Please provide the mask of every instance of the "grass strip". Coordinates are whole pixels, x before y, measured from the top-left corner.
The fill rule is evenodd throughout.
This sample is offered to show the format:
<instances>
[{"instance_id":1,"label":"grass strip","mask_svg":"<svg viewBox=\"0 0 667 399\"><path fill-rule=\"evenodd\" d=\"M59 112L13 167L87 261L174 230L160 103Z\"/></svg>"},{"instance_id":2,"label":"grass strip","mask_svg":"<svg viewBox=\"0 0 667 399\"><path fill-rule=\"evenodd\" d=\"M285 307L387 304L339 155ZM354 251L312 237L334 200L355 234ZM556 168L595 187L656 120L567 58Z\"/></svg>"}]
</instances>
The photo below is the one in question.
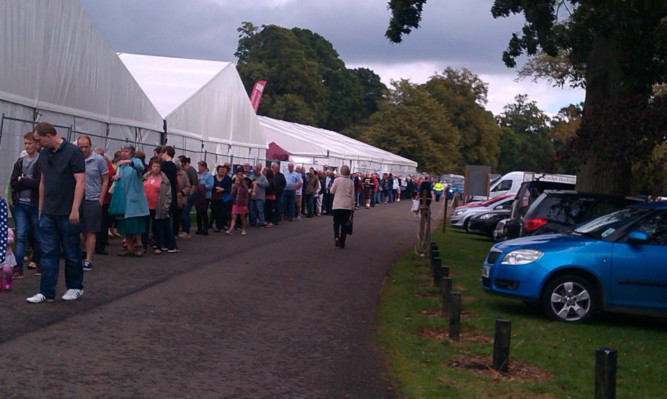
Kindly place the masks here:
<instances>
[{"instance_id":1,"label":"grass strip","mask_svg":"<svg viewBox=\"0 0 667 399\"><path fill-rule=\"evenodd\" d=\"M392 379L401 397L412 399L429 398L589 398L594 396L595 349L599 347L610 347L618 350L617 398L656 398L665 396L667 341L667 320L615 314L600 314L590 324L569 324L547 320L538 310L529 308L520 301L491 295L483 291L480 284L480 269L484 258L493 242L458 230L448 229L447 233L436 232L432 237L438 244L443 265L449 266L454 290L462 292L461 342L448 340L448 318L441 316L438 290L432 286L428 257L420 258L411 250L405 253L394 266L387 278L378 314L376 339L388 362ZM511 319L512 327L509 373L501 374L490 369L493 347L493 337L496 318Z\"/></svg>"}]
</instances>

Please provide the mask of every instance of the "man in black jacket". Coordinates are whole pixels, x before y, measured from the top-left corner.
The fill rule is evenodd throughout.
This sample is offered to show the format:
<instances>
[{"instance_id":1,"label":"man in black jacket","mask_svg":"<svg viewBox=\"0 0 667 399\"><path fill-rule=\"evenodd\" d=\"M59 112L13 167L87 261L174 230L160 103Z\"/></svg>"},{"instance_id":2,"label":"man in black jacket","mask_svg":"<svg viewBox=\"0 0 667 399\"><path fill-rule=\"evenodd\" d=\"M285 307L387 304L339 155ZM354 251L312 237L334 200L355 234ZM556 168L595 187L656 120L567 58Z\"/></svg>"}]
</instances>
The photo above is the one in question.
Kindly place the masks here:
<instances>
[{"instance_id":1,"label":"man in black jacket","mask_svg":"<svg viewBox=\"0 0 667 399\"><path fill-rule=\"evenodd\" d=\"M276 220L276 225L283 219L281 198L286 185L285 175L280 172L280 168L278 163L273 163L271 167L274 174L274 190L276 198L275 203L275 211L277 215Z\"/></svg>"},{"instance_id":2,"label":"man in black jacket","mask_svg":"<svg viewBox=\"0 0 667 399\"><path fill-rule=\"evenodd\" d=\"M39 187L41 176L41 169L38 162L39 154L39 145L34 139L32 131L23 135L23 139L26 155L18 159L14 165L10 180L10 185L12 189L12 199L14 207L14 217L16 232L15 256L17 264L13 269L13 278L22 278L24 274L23 269L23 262L27 241L30 233L33 238L33 260L37 263L36 270L36 275L42 275L38 264L41 253L40 238L38 224Z\"/></svg>"}]
</instances>

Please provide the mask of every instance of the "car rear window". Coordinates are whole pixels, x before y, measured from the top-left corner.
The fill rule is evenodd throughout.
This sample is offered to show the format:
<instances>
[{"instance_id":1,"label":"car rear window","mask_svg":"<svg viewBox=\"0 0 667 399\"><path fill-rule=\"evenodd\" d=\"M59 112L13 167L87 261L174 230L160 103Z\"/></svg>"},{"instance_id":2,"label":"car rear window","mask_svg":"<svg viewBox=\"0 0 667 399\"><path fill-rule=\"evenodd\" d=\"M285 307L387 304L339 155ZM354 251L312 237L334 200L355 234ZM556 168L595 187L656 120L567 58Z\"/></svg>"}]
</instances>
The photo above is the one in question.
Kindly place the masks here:
<instances>
[{"instance_id":1,"label":"car rear window","mask_svg":"<svg viewBox=\"0 0 667 399\"><path fill-rule=\"evenodd\" d=\"M583 197L575 195L564 196L552 195L547 195L542 197L540 201L535 203L533 207L526 213L526 218L536 218L545 219L551 222L557 222L566 225L575 225L583 222L615 211L624 207L630 203L630 201L622 199L607 198Z\"/></svg>"}]
</instances>

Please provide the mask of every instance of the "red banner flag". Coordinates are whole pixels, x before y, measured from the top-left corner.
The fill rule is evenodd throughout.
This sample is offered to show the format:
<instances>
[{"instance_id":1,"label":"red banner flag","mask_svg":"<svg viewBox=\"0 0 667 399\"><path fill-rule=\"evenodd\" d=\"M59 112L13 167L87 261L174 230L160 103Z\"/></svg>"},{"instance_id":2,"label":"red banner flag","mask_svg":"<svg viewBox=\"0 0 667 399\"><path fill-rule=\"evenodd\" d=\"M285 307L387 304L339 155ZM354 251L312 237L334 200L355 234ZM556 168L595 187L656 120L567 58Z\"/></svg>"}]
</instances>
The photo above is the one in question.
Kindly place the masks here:
<instances>
[{"instance_id":1,"label":"red banner flag","mask_svg":"<svg viewBox=\"0 0 667 399\"><path fill-rule=\"evenodd\" d=\"M266 81L262 80L261 81L257 81L254 85L250 95L250 99L253 109L257 112L260 101L264 88L266 84Z\"/></svg>"}]
</instances>

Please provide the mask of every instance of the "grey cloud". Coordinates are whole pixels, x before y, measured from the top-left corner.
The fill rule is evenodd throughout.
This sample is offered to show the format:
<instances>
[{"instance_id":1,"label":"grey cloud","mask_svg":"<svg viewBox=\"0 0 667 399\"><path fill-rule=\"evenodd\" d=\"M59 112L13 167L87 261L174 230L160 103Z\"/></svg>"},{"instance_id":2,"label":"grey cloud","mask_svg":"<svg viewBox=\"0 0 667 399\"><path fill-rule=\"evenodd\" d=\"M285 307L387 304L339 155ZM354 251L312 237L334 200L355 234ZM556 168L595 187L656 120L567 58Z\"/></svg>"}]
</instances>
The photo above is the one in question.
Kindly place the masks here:
<instances>
[{"instance_id":1,"label":"grey cloud","mask_svg":"<svg viewBox=\"0 0 667 399\"><path fill-rule=\"evenodd\" d=\"M104 0L81 0L84 5L116 51L158 55L233 61L238 39L237 27L245 20L257 25L274 24L288 28L297 27L309 29L330 41L346 63L358 65L403 63L420 61L436 63L444 66L466 67L476 73L515 73L505 68L500 58L512 32L521 28L520 18L494 20L489 13L493 0L471 1L467 0L429 1L426 5L420 29L416 30L400 44L391 44L383 37L390 17L385 0L345 1L291 1L275 7L262 7L256 3L240 2L223 5L212 1L158 0L118 0L111 2Z\"/></svg>"}]
</instances>

